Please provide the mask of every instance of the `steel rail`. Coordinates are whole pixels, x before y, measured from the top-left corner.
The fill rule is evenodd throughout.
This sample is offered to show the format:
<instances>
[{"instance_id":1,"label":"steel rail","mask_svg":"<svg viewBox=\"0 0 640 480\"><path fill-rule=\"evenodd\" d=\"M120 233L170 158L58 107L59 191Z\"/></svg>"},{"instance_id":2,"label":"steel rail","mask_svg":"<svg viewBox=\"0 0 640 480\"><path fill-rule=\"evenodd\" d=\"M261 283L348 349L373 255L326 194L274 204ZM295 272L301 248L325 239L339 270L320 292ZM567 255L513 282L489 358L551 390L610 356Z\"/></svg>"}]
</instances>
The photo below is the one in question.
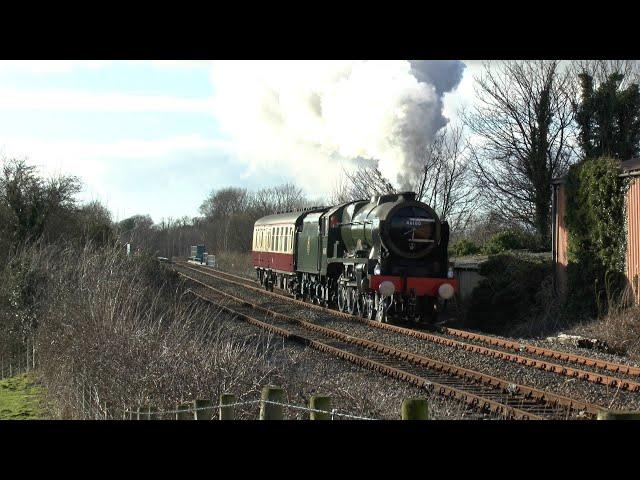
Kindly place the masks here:
<instances>
[{"instance_id":1,"label":"steel rail","mask_svg":"<svg viewBox=\"0 0 640 480\"><path fill-rule=\"evenodd\" d=\"M438 344L460 349L546 371L630 392L640 392L640 383L630 380L610 376L557 364L546 361L493 349L488 347L466 343L421 331L395 325L385 324L373 321L357 316L301 301L275 292L270 292L252 285L241 283L221 277L204 270L187 266L191 270L231 283L314 309L330 313L337 316L360 322L375 328L392 331L416 338L422 339ZM522 344L499 339L492 337L459 330L446 328L439 331L471 340L481 341L505 348L558 359L571 363L571 357L592 361L595 365L586 365L602 368L594 363L607 363L598 360L528 345L522 348ZM215 273L253 283L251 280L215 270ZM625 367L620 364L614 364L620 367ZM629 367L631 373L633 367ZM611 369L612 364L608 364Z\"/></svg>"},{"instance_id":2,"label":"steel rail","mask_svg":"<svg viewBox=\"0 0 640 480\"><path fill-rule=\"evenodd\" d=\"M513 341L490 336L464 330L447 327L440 327L437 331L447 334L469 340L485 343L514 351L531 353L535 355L548 357L554 359L589 367L597 368L609 371L613 373L617 373L640 377L640 367L636 367L570 353L566 352ZM211 269L217 273L234 278L255 284L255 280L215 269ZM342 316L349 316L351 315L331 309L326 309ZM284 295L282 296L286 298L291 298Z\"/></svg>"},{"instance_id":3,"label":"steel rail","mask_svg":"<svg viewBox=\"0 0 640 480\"><path fill-rule=\"evenodd\" d=\"M602 407L590 404L522 385L518 385L489 375L431 359L427 357L357 337L277 312L248 301L218 289L186 274L179 274L206 289L231 299L240 304L262 312L266 315L297 325L305 329L388 356L449 375L479 383L491 388L510 392L514 395L520 395L525 399L531 399L549 409L561 408L569 412L573 411L585 413L595 417ZM464 401L472 406L486 409L509 418L527 419L542 418L537 414L520 410L481 396L422 378L396 368L381 364L373 365L365 365L370 359L348 357L354 353L348 352L346 356L342 353L337 356L373 369L420 386L426 386L425 381L430 382L442 395L451 396ZM250 321L261 322L254 318L249 320L247 315L234 310L233 312ZM319 346L312 343L310 345L328 351L325 344ZM276 330L269 330L274 333L283 334L278 327L272 326ZM203 296L193 292L197 296L206 300ZM290 331L288 338L294 339ZM221 306L229 311L229 307ZM303 337L307 343L308 338ZM331 349L331 353L337 353Z\"/></svg>"}]
</instances>

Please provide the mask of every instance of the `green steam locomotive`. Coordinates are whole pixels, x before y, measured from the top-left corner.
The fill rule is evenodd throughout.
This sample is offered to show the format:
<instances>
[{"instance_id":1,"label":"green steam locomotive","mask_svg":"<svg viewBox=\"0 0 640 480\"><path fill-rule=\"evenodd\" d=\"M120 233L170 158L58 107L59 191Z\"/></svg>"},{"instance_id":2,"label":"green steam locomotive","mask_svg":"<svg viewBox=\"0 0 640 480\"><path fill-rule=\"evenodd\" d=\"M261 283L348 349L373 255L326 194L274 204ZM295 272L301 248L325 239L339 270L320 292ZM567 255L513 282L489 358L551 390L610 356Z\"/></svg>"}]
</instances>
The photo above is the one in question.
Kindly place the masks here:
<instances>
[{"instance_id":1,"label":"green steam locomotive","mask_svg":"<svg viewBox=\"0 0 640 480\"><path fill-rule=\"evenodd\" d=\"M252 256L258 280L266 289L281 288L295 296L318 304L383 322L399 319L420 322L436 322L440 303L438 299L449 300L458 288L448 261L449 228L447 223L440 220L432 208L416 199L413 192L375 196L369 200L358 200L330 207L315 207L307 210L270 215L259 219L254 226Z\"/></svg>"}]
</instances>

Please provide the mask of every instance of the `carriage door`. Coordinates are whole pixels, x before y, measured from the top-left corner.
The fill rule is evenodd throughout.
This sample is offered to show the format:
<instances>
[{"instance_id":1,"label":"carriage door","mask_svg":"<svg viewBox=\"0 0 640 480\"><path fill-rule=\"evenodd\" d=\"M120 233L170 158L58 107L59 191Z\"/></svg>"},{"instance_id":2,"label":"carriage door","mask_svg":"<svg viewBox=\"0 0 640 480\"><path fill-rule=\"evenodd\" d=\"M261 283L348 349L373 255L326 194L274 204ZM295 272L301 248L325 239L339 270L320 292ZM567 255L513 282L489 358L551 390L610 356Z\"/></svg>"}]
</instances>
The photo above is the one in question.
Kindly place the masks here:
<instances>
[{"instance_id":1,"label":"carriage door","mask_svg":"<svg viewBox=\"0 0 640 480\"><path fill-rule=\"evenodd\" d=\"M318 270L321 272L326 272L327 265L327 261L328 231L329 231L328 224L329 220L327 215L326 217L322 216L320 220L320 233L319 240L320 244L319 247Z\"/></svg>"}]
</instances>

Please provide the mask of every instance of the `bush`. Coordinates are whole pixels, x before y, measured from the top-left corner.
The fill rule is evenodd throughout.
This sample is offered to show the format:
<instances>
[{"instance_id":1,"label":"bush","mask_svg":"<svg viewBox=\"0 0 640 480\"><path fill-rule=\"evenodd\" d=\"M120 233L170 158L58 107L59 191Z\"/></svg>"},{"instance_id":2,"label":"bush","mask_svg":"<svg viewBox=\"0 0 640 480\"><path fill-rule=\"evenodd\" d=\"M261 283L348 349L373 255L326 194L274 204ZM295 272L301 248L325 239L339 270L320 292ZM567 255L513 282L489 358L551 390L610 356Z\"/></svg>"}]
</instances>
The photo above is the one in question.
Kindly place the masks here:
<instances>
[{"instance_id":1,"label":"bush","mask_svg":"<svg viewBox=\"0 0 640 480\"><path fill-rule=\"evenodd\" d=\"M479 273L487 278L479 283L472 293L469 305L467 320L468 326L481 329L490 332L497 332L512 328L529 320L542 312L549 300L541 298L540 294L545 284L550 283L552 276L552 264L548 258L539 255L510 253L491 256L480 268Z\"/></svg>"},{"instance_id":2,"label":"bush","mask_svg":"<svg viewBox=\"0 0 640 480\"><path fill-rule=\"evenodd\" d=\"M455 257L459 257L468 255L472 255L476 254L480 252L480 248L474 243L466 239L462 239L452 244L449 248L449 255Z\"/></svg>"},{"instance_id":3,"label":"bush","mask_svg":"<svg viewBox=\"0 0 640 480\"><path fill-rule=\"evenodd\" d=\"M512 250L529 249L535 249L535 242L533 238L521 232L514 230L508 230L496 234L493 236L483 245L482 252L488 255L493 255Z\"/></svg>"},{"instance_id":4,"label":"bush","mask_svg":"<svg viewBox=\"0 0 640 480\"><path fill-rule=\"evenodd\" d=\"M256 273L253 264L251 253L225 252L221 252L216 255L216 262L219 269L225 271L250 278L255 278Z\"/></svg>"},{"instance_id":5,"label":"bush","mask_svg":"<svg viewBox=\"0 0 640 480\"><path fill-rule=\"evenodd\" d=\"M568 293L567 304L569 310L577 316L587 315L592 316L605 314L612 297L619 295L625 285L624 273L625 265L625 197L626 181L619 177L619 164L615 159L589 159L571 167L566 181L568 246L569 262L567 273L571 288Z\"/></svg>"}]
</instances>

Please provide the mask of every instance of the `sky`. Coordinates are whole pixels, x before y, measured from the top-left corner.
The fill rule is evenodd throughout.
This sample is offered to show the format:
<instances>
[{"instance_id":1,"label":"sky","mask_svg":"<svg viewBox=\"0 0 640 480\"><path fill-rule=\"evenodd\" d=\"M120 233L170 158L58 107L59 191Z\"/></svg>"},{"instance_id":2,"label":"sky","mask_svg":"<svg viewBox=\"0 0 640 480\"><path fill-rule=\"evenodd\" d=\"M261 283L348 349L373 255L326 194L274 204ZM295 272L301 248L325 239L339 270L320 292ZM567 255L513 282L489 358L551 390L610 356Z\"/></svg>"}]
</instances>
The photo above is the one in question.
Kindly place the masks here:
<instances>
[{"instance_id":1,"label":"sky","mask_svg":"<svg viewBox=\"0 0 640 480\"><path fill-rule=\"evenodd\" d=\"M473 77L480 66L474 62L455 64L430 64L424 67L425 78L407 62L239 62L179 61L0 61L0 158L24 158L46 175L70 174L79 176L85 186L79 200L99 200L111 210L115 221L137 214L150 214L156 223L163 218L197 215L200 204L212 190L233 185L257 189L291 181L301 186L312 199L327 195L343 167L359 161L376 162L390 178L400 174L407 163L406 133L413 128L439 128L436 117L455 122L458 109L473 102ZM446 86L436 74L441 71L452 78Z\"/></svg>"}]
</instances>

